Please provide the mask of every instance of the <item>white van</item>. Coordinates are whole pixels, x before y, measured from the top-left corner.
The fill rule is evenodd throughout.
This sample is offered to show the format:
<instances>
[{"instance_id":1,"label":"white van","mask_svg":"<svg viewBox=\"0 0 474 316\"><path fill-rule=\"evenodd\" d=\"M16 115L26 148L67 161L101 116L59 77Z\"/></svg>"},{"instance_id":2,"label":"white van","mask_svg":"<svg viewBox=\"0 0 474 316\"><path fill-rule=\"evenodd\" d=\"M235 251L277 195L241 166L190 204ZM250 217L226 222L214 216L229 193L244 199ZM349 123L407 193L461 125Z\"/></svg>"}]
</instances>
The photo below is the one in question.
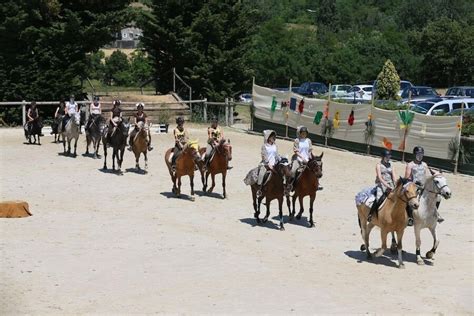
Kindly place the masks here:
<instances>
[{"instance_id":1,"label":"white van","mask_svg":"<svg viewBox=\"0 0 474 316\"><path fill-rule=\"evenodd\" d=\"M459 109L463 106L465 109L474 108L474 98L462 98L458 99L448 99L438 102L433 102L429 101L421 102L415 104L410 107L410 111L411 110L418 113L429 115L445 115L455 109Z\"/></svg>"}]
</instances>

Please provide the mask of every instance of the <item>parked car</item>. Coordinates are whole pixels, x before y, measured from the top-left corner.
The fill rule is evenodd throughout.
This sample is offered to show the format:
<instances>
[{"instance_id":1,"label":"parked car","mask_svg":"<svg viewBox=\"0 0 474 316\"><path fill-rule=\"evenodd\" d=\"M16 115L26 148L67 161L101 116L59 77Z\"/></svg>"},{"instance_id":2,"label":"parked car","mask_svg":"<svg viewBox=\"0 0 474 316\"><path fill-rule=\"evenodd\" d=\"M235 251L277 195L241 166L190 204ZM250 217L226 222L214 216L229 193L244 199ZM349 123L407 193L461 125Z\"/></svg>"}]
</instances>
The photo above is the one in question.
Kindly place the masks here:
<instances>
[{"instance_id":1,"label":"parked car","mask_svg":"<svg viewBox=\"0 0 474 316\"><path fill-rule=\"evenodd\" d=\"M474 87L472 86L455 86L457 87L452 87L448 89L445 95L451 97L457 96L460 97L469 97L474 98Z\"/></svg>"},{"instance_id":2,"label":"parked car","mask_svg":"<svg viewBox=\"0 0 474 316\"><path fill-rule=\"evenodd\" d=\"M370 101L372 98L373 85L355 85L350 89L349 89L345 95L342 97L345 99L351 99L349 98L355 99L359 99L367 101Z\"/></svg>"},{"instance_id":3,"label":"parked car","mask_svg":"<svg viewBox=\"0 0 474 316\"><path fill-rule=\"evenodd\" d=\"M352 87L353 86L346 84L339 84L335 85L332 85L331 88L330 94L331 98L338 98L346 96L348 90L349 91Z\"/></svg>"},{"instance_id":4,"label":"parked car","mask_svg":"<svg viewBox=\"0 0 474 316\"><path fill-rule=\"evenodd\" d=\"M242 103L251 103L252 101L252 94L248 93L244 93L240 95L239 96L238 101Z\"/></svg>"},{"instance_id":5,"label":"parked car","mask_svg":"<svg viewBox=\"0 0 474 316\"><path fill-rule=\"evenodd\" d=\"M292 87L291 90L292 92L297 93L298 93L298 92L300 88L301 87Z\"/></svg>"},{"instance_id":6,"label":"parked car","mask_svg":"<svg viewBox=\"0 0 474 316\"><path fill-rule=\"evenodd\" d=\"M474 117L474 106L468 109L464 109L463 114L465 116L467 116ZM455 109L449 112L448 115L453 116L460 116L461 114L461 108L457 108L459 109Z\"/></svg>"},{"instance_id":7,"label":"parked car","mask_svg":"<svg viewBox=\"0 0 474 316\"><path fill-rule=\"evenodd\" d=\"M413 86L413 87L405 89L401 95L403 105L404 104L408 103L409 96L410 90L411 92L411 102L424 100L431 99L439 97L437 93L433 88L425 86Z\"/></svg>"},{"instance_id":8,"label":"parked car","mask_svg":"<svg viewBox=\"0 0 474 316\"><path fill-rule=\"evenodd\" d=\"M316 82L304 82L300 87L298 90L298 94L305 96L322 95L328 92L328 88L327 87L324 83Z\"/></svg>"},{"instance_id":9,"label":"parked car","mask_svg":"<svg viewBox=\"0 0 474 316\"><path fill-rule=\"evenodd\" d=\"M454 110L464 107L465 109L469 109L470 107L474 107L474 98L467 98L463 99L448 99L438 102L432 102L428 101L420 102L411 106L409 110L423 114L430 115L444 115Z\"/></svg>"}]
</instances>

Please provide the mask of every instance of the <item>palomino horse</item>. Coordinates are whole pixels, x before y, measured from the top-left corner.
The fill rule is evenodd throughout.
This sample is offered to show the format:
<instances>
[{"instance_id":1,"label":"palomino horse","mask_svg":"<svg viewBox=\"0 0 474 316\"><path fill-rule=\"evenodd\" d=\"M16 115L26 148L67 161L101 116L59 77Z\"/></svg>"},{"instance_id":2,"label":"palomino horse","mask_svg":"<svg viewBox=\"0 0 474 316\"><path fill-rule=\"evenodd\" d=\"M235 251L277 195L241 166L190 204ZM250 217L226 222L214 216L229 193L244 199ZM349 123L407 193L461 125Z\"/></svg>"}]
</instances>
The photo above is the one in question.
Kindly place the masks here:
<instances>
[{"instance_id":1,"label":"palomino horse","mask_svg":"<svg viewBox=\"0 0 474 316\"><path fill-rule=\"evenodd\" d=\"M145 127L145 123L140 121L137 125L138 129L138 131L132 141L132 150L134 153L136 161L136 168L140 170L139 161L139 160L141 153L143 153L145 162L145 169L147 169L147 157L148 143L147 139L148 133L146 128Z\"/></svg>"},{"instance_id":2,"label":"palomino horse","mask_svg":"<svg viewBox=\"0 0 474 316\"><path fill-rule=\"evenodd\" d=\"M382 246L374 252L373 256L378 257L382 255L387 247L387 236L389 232L397 232L397 244L399 268L404 268L402 253L402 239L407 223L407 217L406 210L407 204L414 209L419 208L419 203L417 193L417 187L415 183L409 182L405 179L400 178L397 182L394 190L388 196L377 213L372 218L369 224L367 220L370 210L368 206L363 203L357 205L358 215L361 228L361 234L365 244L361 246L361 250L365 248L368 260L372 258L369 248L369 238L371 230L374 226L378 226L381 230L381 236Z\"/></svg>"},{"instance_id":3,"label":"palomino horse","mask_svg":"<svg viewBox=\"0 0 474 316\"><path fill-rule=\"evenodd\" d=\"M309 227L314 227L313 214L313 206L315 199L317 190L319 186L319 180L322 176L322 168L323 166L322 159L324 152L319 156L313 156L303 168L304 169L299 176L294 187L294 193L292 197L292 210L290 207L290 202L289 195L287 195L287 204L290 211L290 220L293 220L295 213L295 208L296 200L298 197L300 208L300 212L296 215L296 219L300 220L304 211L303 204L303 199L306 195L310 197L310 205L309 210L310 214L309 223Z\"/></svg>"},{"instance_id":4,"label":"palomino horse","mask_svg":"<svg viewBox=\"0 0 474 316\"><path fill-rule=\"evenodd\" d=\"M112 158L112 170L115 170L115 162L117 159L118 170L119 174L122 174L121 169L129 129L130 126L129 119L127 119L117 124L117 126L112 132L110 139L110 145L113 149ZM103 169L106 170L107 168L106 159L107 161L107 129L102 137L104 153L104 162Z\"/></svg>"},{"instance_id":5,"label":"palomino horse","mask_svg":"<svg viewBox=\"0 0 474 316\"><path fill-rule=\"evenodd\" d=\"M200 168L201 174L201 178L203 185L203 190L205 193L208 185L208 176L211 174L212 184L207 193L212 193L215 186L215 174L222 174L223 198L226 198L226 175L228 168L228 163L232 158L232 149L229 143L222 139L219 144L215 147L214 152L208 163L207 169ZM206 151L206 148L200 148L200 156L203 157Z\"/></svg>"},{"instance_id":6,"label":"palomino horse","mask_svg":"<svg viewBox=\"0 0 474 316\"><path fill-rule=\"evenodd\" d=\"M77 143L79 136L79 128L80 120L79 115L77 112L75 115L70 118L66 124L64 132L61 132L64 152L66 155L66 139L68 145L67 154L70 155L71 151L71 140L73 139L75 140L74 147L74 152L73 156L75 157L77 155L76 153L77 147Z\"/></svg>"},{"instance_id":7,"label":"palomino horse","mask_svg":"<svg viewBox=\"0 0 474 316\"><path fill-rule=\"evenodd\" d=\"M42 124L39 118L36 119L30 122L27 122L24 127L25 138L27 139L29 144L33 143L36 144L36 136L38 136L38 145L41 145L40 140L40 138L42 130ZM32 138L33 136L33 140L32 142Z\"/></svg>"},{"instance_id":8,"label":"palomino horse","mask_svg":"<svg viewBox=\"0 0 474 316\"><path fill-rule=\"evenodd\" d=\"M191 200L194 201L195 200L194 193L194 174L196 163L200 158L198 156L199 147L196 141L186 143L183 149L179 155L176 159L176 172L172 171L171 159L174 148L168 149L165 154L165 161L169 171L173 184L172 192L176 194L177 197L180 197L181 191L181 177L188 175L190 180L191 192Z\"/></svg>"},{"instance_id":9,"label":"palomino horse","mask_svg":"<svg viewBox=\"0 0 474 316\"><path fill-rule=\"evenodd\" d=\"M280 230L284 230L283 215L282 209L285 190L284 179L290 177L290 172L288 160L282 157L274 167L274 171L271 172L270 178L264 186L262 190L262 196L257 198L257 192L259 189L258 183L254 183L251 185L254 214L257 223L263 223L267 222L270 212L270 202L275 199L278 199L279 210ZM266 211L266 215L261 221L259 217L260 211L260 206L263 199L265 197Z\"/></svg>"},{"instance_id":10,"label":"palomino horse","mask_svg":"<svg viewBox=\"0 0 474 316\"><path fill-rule=\"evenodd\" d=\"M100 115L95 118L91 122L89 127L86 131L86 142L87 140L86 154L89 154L89 146L92 142L92 144L94 151L94 159L98 158L99 156L98 152L100 144L101 139L104 131L106 127L105 120L101 115Z\"/></svg>"},{"instance_id":11,"label":"palomino horse","mask_svg":"<svg viewBox=\"0 0 474 316\"><path fill-rule=\"evenodd\" d=\"M446 199L451 198L451 191L447 184L446 178L441 174L436 174L426 179L420 198L420 205L418 209L413 211L414 222L414 226L416 241L416 253L417 263L421 265L425 263L424 262L420 254L420 247L421 243L420 234L421 230L425 228L429 229L433 237L433 248L425 254L428 259L432 259L439 244L439 240L436 233L437 219L437 210L436 206L437 200L437 196L440 195Z\"/></svg>"}]
</instances>

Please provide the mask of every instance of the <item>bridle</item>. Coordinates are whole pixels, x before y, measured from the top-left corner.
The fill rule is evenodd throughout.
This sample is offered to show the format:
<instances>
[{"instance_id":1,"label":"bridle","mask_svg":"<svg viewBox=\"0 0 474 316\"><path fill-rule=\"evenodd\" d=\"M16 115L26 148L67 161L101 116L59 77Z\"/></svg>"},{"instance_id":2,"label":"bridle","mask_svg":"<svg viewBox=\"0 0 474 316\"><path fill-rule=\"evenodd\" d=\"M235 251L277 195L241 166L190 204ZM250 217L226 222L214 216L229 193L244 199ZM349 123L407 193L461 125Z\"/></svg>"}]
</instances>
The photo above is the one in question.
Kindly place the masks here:
<instances>
[{"instance_id":1,"label":"bridle","mask_svg":"<svg viewBox=\"0 0 474 316\"><path fill-rule=\"evenodd\" d=\"M402 190L404 190L403 195L404 195L407 200L404 200L401 196L400 198L404 203L408 204L410 200L415 199L419 196L416 193L412 196L408 196L407 193L409 191L405 190L404 189L402 185Z\"/></svg>"},{"instance_id":2,"label":"bridle","mask_svg":"<svg viewBox=\"0 0 474 316\"><path fill-rule=\"evenodd\" d=\"M442 189L448 186L447 184L444 185L440 187L434 180L436 177L435 175L432 180L433 181L436 188L437 188L437 192L429 190L426 190L429 192L437 195L441 195L441 193ZM425 189L423 189L421 193L422 194Z\"/></svg>"}]
</instances>

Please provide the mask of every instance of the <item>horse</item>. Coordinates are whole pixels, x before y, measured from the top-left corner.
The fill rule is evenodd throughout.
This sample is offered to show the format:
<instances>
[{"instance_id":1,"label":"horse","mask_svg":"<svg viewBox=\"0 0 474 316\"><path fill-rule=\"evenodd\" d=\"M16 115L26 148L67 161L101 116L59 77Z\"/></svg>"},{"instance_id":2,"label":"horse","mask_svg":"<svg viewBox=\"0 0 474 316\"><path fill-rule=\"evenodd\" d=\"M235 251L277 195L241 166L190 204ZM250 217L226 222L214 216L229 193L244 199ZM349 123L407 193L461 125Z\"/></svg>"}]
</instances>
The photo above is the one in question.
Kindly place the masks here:
<instances>
[{"instance_id":1,"label":"horse","mask_svg":"<svg viewBox=\"0 0 474 316\"><path fill-rule=\"evenodd\" d=\"M223 138L215 148L213 153L211 155L207 168L200 168L202 184L203 184L203 190L205 193L207 188L208 182L208 176L211 175L212 184L207 193L212 193L215 186L215 174L222 174L223 198L226 199L226 176L228 168L228 163L232 158L232 149L229 142L230 141L226 142ZM204 157L207 148L201 148L199 153L201 157Z\"/></svg>"},{"instance_id":2,"label":"horse","mask_svg":"<svg viewBox=\"0 0 474 316\"><path fill-rule=\"evenodd\" d=\"M61 135L59 131L60 131L62 118L63 116L61 115L56 118L55 117L51 125L51 130L52 128L51 134L54 135L54 143L58 143L60 141L60 137Z\"/></svg>"},{"instance_id":3,"label":"horse","mask_svg":"<svg viewBox=\"0 0 474 316\"><path fill-rule=\"evenodd\" d=\"M28 122L24 125L24 129L25 137L29 144L33 144L32 143L36 144L36 136L38 136L38 145L41 145L40 141L40 137L42 132L42 128L43 126L41 121L40 118L35 119L35 120ZM32 142L32 138L33 136L33 140Z\"/></svg>"},{"instance_id":4,"label":"horse","mask_svg":"<svg viewBox=\"0 0 474 316\"><path fill-rule=\"evenodd\" d=\"M144 122L138 122L137 127L138 125L138 130L133 140L132 141L132 150L135 156L136 162L136 167L139 171L140 169L139 162L140 154L143 153L145 162L145 169L147 169L147 159L148 143L147 139L148 133L145 127L145 126Z\"/></svg>"},{"instance_id":5,"label":"horse","mask_svg":"<svg viewBox=\"0 0 474 316\"><path fill-rule=\"evenodd\" d=\"M422 229L427 228L430 230L433 238L433 246L431 250L426 253L426 258L432 259L439 244L439 240L436 233L437 219L437 206L436 208L438 194L439 195L448 200L451 196L451 191L447 184L446 178L441 174L436 174L426 179L426 180L420 196L420 205L418 209L413 211L414 224L414 228L416 240L416 257L418 265L423 265L424 262L420 254L420 248L421 244L420 233Z\"/></svg>"},{"instance_id":6,"label":"horse","mask_svg":"<svg viewBox=\"0 0 474 316\"><path fill-rule=\"evenodd\" d=\"M295 184L294 189L294 193L292 197L292 211L290 205L290 197L288 193L287 198L287 205L290 211L290 222L295 216L295 208L296 200L298 197L300 208L300 212L296 215L296 219L300 220L303 212L304 212L303 203L303 199L306 195L310 197L310 204L309 213L310 211L309 227L314 227L313 216L313 206L316 195L317 190L319 186L319 180L322 176L322 169L323 165L322 161L323 153L319 156L313 156L303 168L303 170L298 177Z\"/></svg>"},{"instance_id":7,"label":"horse","mask_svg":"<svg viewBox=\"0 0 474 316\"><path fill-rule=\"evenodd\" d=\"M75 115L70 118L66 124L65 129L63 132L61 132L63 146L64 152L65 154L70 155L71 151L71 140L73 139L75 140L74 147L74 152L73 156L75 157L77 155L76 153L77 147L77 143L79 136L79 128L80 120L79 115L77 112ZM66 153L66 151L66 140L67 138L68 148ZM61 128L62 131L62 125L60 128Z\"/></svg>"},{"instance_id":8,"label":"horse","mask_svg":"<svg viewBox=\"0 0 474 316\"><path fill-rule=\"evenodd\" d=\"M194 193L194 174L196 162L200 160L198 155L199 149L196 141L194 142L188 142L184 147L179 155L176 159L175 166L176 172L172 172L172 166L171 161L172 155L174 148L168 149L165 153L165 161L169 171L173 185L172 192L178 197L180 197L181 191L181 177L188 175L190 180L191 192L191 200L194 201L195 200ZM178 184L175 184L177 180Z\"/></svg>"},{"instance_id":9,"label":"horse","mask_svg":"<svg viewBox=\"0 0 474 316\"><path fill-rule=\"evenodd\" d=\"M106 165L107 157L107 147L109 143L113 150L112 157L112 170L116 171L115 170L115 161L117 161L118 169L118 173L122 175L121 168L125 149L130 125L129 118L117 124L117 127L114 128L110 137L110 143L107 139L108 128L104 130L104 133L102 139L103 143L104 157L104 162L103 169L107 171L107 163Z\"/></svg>"},{"instance_id":10,"label":"horse","mask_svg":"<svg viewBox=\"0 0 474 316\"><path fill-rule=\"evenodd\" d=\"M399 178L394 189L387 197L385 201L372 219L369 224L367 220L370 210L368 206L363 203L356 203L359 221L361 228L361 233L364 243L361 247L361 251L365 249L368 259L372 258L369 248L369 238L371 230L374 226L378 226L381 230L381 236L382 246L372 254L376 257L382 256L387 246L387 234L391 232L397 232L398 265L402 269L405 267L403 262L402 253L402 240L405 229L407 225L407 219L406 208L408 204L414 211L419 207L419 203L416 184L405 179Z\"/></svg>"},{"instance_id":11,"label":"horse","mask_svg":"<svg viewBox=\"0 0 474 316\"><path fill-rule=\"evenodd\" d=\"M98 152L102 136L104 131L106 127L105 120L101 115L100 115L95 118L94 118L90 124L88 129L86 131L86 154L89 154L89 146L92 142L92 144L94 151L94 159L98 158L99 156Z\"/></svg>"},{"instance_id":12,"label":"horse","mask_svg":"<svg viewBox=\"0 0 474 316\"><path fill-rule=\"evenodd\" d=\"M270 214L270 204L272 200L277 199L278 201L279 210L280 230L284 230L283 214L282 209L285 190L284 179L289 178L290 174L289 164L287 158L281 158L274 167L274 171L271 171L270 179L266 182L262 189L262 196L257 198L257 191L260 189L257 183L251 184L251 188L254 212L254 217L258 223L266 223ZM266 216L261 220L259 219L261 202L265 197L266 211Z\"/></svg>"}]
</instances>

